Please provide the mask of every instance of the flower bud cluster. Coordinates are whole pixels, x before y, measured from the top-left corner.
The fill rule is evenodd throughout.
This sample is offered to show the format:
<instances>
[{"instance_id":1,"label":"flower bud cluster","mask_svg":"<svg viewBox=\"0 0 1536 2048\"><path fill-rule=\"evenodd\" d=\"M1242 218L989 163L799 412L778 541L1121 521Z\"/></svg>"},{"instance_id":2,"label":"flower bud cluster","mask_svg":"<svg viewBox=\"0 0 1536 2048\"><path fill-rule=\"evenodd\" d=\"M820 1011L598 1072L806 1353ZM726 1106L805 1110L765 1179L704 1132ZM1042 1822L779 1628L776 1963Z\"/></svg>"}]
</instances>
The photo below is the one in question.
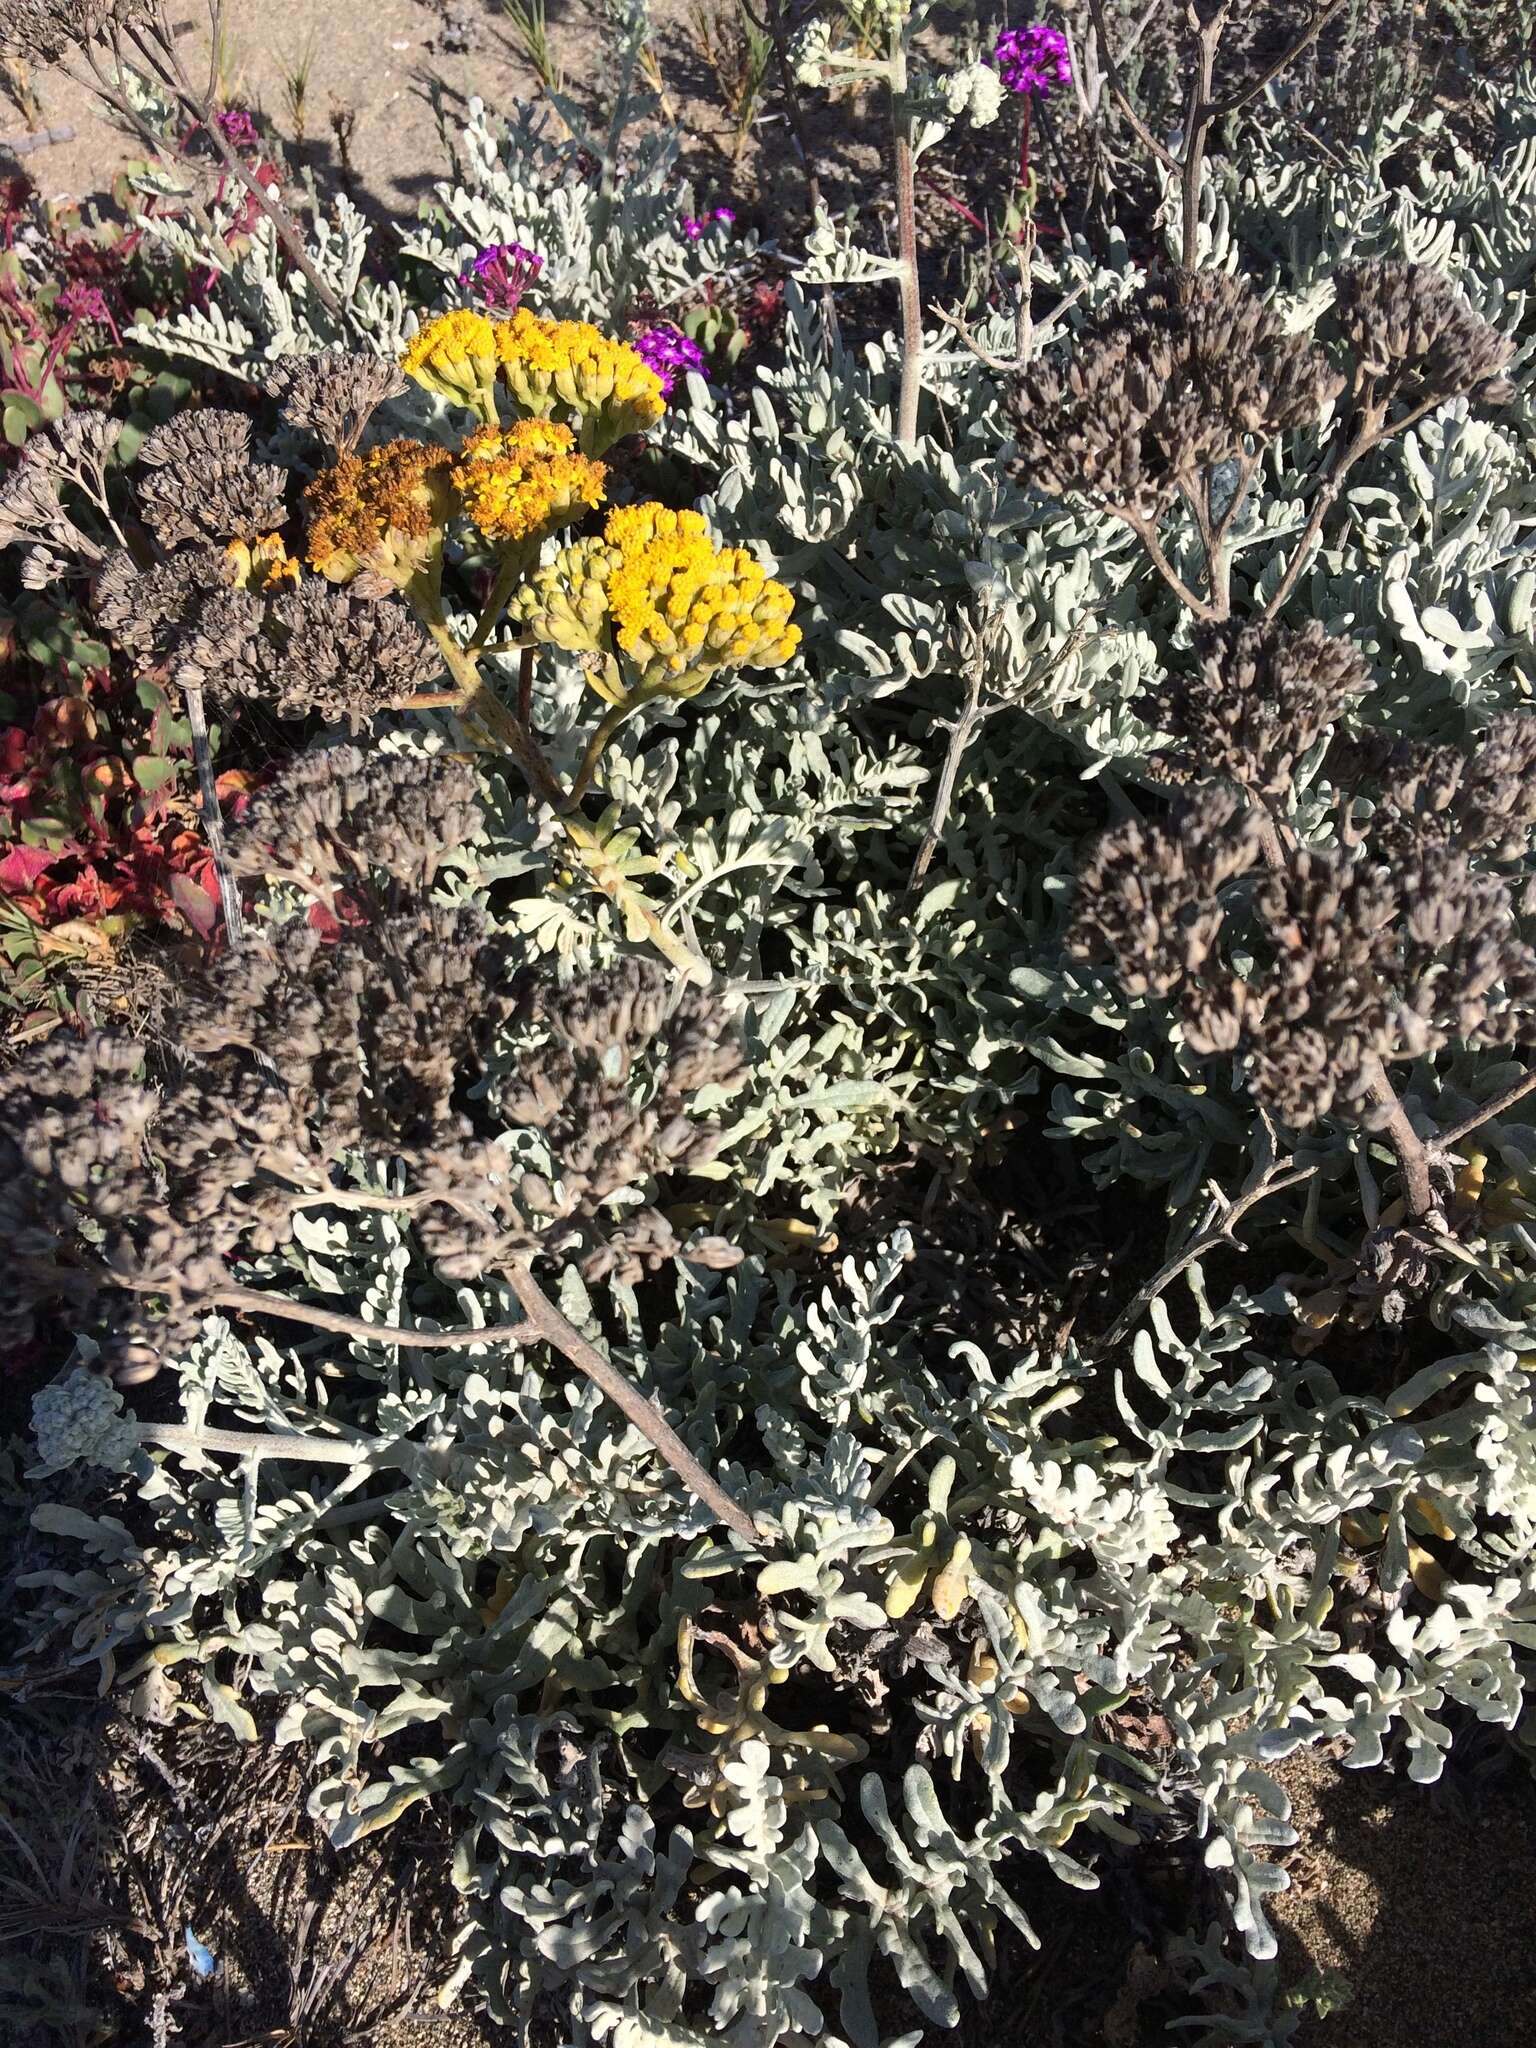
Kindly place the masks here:
<instances>
[{"instance_id":1,"label":"flower bud cluster","mask_svg":"<svg viewBox=\"0 0 1536 2048\"><path fill-rule=\"evenodd\" d=\"M654 424L665 408L660 378L636 350L583 322L545 320L520 307L509 318L496 320L474 309L456 309L432 319L416 336L401 363L405 372L428 389L474 410L488 427L498 425L496 390L499 378L518 417L553 420L570 427L584 456L601 456L616 440Z\"/></svg>"}]
</instances>

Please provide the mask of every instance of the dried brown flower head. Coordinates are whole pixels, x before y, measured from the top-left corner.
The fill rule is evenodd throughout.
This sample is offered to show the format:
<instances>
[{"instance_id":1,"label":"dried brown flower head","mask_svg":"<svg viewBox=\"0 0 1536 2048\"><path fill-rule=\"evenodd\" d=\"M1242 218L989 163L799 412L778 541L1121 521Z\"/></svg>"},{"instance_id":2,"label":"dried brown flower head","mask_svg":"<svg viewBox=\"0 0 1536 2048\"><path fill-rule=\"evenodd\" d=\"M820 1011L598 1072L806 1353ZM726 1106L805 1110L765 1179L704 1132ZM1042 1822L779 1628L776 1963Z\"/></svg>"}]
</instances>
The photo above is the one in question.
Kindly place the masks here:
<instances>
[{"instance_id":1,"label":"dried brown flower head","mask_svg":"<svg viewBox=\"0 0 1536 2048\"><path fill-rule=\"evenodd\" d=\"M453 757L367 752L349 744L299 754L254 800L233 836L230 859L236 873L247 876L298 875L329 885L354 882L379 869L399 883L418 889L430 887L440 864L474 836L480 819L478 783L470 763Z\"/></svg>"},{"instance_id":2,"label":"dried brown flower head","mask_svg":"<svg viewBox=\"0 0 1536 2048\"><path fill-rule=\"evenodd\" d=\"M109 1365L124 1378L146 1378L167 1350L185 1344L241 1257L277 1252L290 1242L295 1208L347 1197L339 1163L361 1148L398 1161L421 1246L450 1280L550 1256L576 1260L589 1275L637 1274L667 1257L724 1265L737 1255L718 1239L683 1243L651 1197L653 1180L688 1171L712 1155L720 1133L687 1113L697 1089L737 1078L742 1058L715 1003L694 992L670 1009L661 974L634 963L558 994L514 973L510 947L473 911L410 899L327 940L304 920L272 931L180 988L165 1027L178 1056L153 1085L138 1041L109 1033L42 1044L0 1076L0 1224L10 1255L0 1278L0 1321L24 1335L40 1307L65 1304L72 1320L104 1331ZM446 763L447 792L430 795L416 764L383 770L346 748L351 773L288 777L294 815L250 827L287 840L307 822L326 832L335 855L422 866L430 831L464 824L463 768ZM516 1017L533 1043L497 1099L488 1062ZM552 1171L527 1172L504 1143L508 1123L540 1134ZM357 796L360 815L341 816L336 791Z\"/></svg>"},{"instance_id":3,"label":"dried brown flower head","mask_svg":"<svg viewBox=\"0 0 1536 2048\"><path fill-rule=\"evenodd\" d=\"M1353 646L1328 634L1315 620L1295 629L1264 623L1203 627L1195 637L1200 666L1193 674L1171 676L1146 696L1143 715L1180 742L1170 764L1182 779L1228 778L1258 796L1281 797L1290 789L1296 764L1369 684L1369 671Z\"/></svg>"},{"instance_id":4,"label":"dried brown flower head","mask_svg":"<svg viewBox=\"0 0 1536 2048\"><path fill-rule=\"evenodd\" d=\"M1536 829L1536 713L1517 710L1496 716L1474 749L1398 741L1383 762L1377 810L1366 831L1380 857L1397 858L1416 845L1433 840L1453 842L1464 852L1504 864L1526 858Z\"/></svg>"},{"instance_id":5,"label":"dried brown flower head","mask_svg":"<svg viewBox=\"0 0 1536 2048\"><path fill-rule=\"evenodd\" d=\"M1241 279L1176 270L1085 330L1065 370L1039 363L1023 376L1010 404L1021 463L1033 482L1054 495L1077 489L1140 518L1154 516L1209 467L1318 417L1343 388L1344 379L1308 339L1288 333L1278 313Z\"/></svg>"},{"instance_id":6,"label":"dried brown flower head","mask_svg":"<svg viewBox=\"0 0 1536 2048\"><path fill-rule=\"evenodd\" d=\"M1265 875L1254 892L1254 909L1271 945L1268 971L1255 972L1255 988L1243 1020L1250 1081L1256 1097L1284 1121L1302 1128L1338 1107L1351 1117L1364 1117L1373 1109L1366 1070L1371 1061L1392 1053L1392 983L1400 900L1387 871L1325 851L1302 849L1281 872Z\"/></svg>"},{"instance_id":7,"label":"dried brown flower head","mask_svg":"<svg viewBox=\"0 0 1536 2048\"><path fill-rule=\"evenodd\" d=\"M147 523L167 550L188 542L253 540L282 525L287 516L287 472L277 466L253 461L251 421L243 414L210 408L183 414L151 433L142 445L140 462L149 473L139 483L139 503Z\"/></svg>"},{"instance_id":8,"label":"dried brown flower head","mask_svg":"<svg viewBox=\"0 0 1536 2048\"><path fill-rule=\"evenodd\" d=\"M314 434L338 455L353 455L377 407L405 393L408 381L395 363L381 358L331 349L316 354L284 358L270 367L263 379L263 389L277 401L285 418L294 428Z\"/></svg>"},{"instance_id":9,"label":"dried brown flower head","mask_svg":"<svg viewBox=\"0 0 1536 2048\"><path fill-rule=\"evenodd\" d=\"M1444 275L1429 267L1388 259L1375 259L1341 268L1336 284L1339 321L1357 363L1357 382L1373 384L1382 398L1414 406L1459 395L1475 395L1489 403L1505 403L1514 393L1503 373L1514 353L1515 343L1477 315Z\"/></svg>"},{"instance_id":10,"label":"dried brown flower head","mask_svg":"<svg viewBox=\"0 0 1536 2048\"><path fill-rule=\"evenodd\" d=\"M411 612L394 600L371 602L311 580L276 597L266 611L267 635L256 640L216 678L232 693L267 702L283 718L314 713L359 733L387 708L403 706L441 676L441 657Z\"/></svg>"},{"instance_id":11,"label":"dried brown flower head","mask_svg":"<svg viewBox=\"0 0 1536 2048\"><path fill-rule=\"evenodd\" d=\"M146 19L152 10L148 0L0 0L0 48L49 63L71 53L77 46L108 34L114 27L129 28Z\"/></svg>"},{"instance_id":12,"label":"dried brown flower head","mask_svg":"<svg viewBox=\"0 0 1536 2048\"><path fill-rule=\"evenodd\" d=\"M1529 1038L1536 1023L1536 954L1522 939L1507 885L1498 877L1475 873L1463 853L1433 844L1391 867L1315 848L1295 854L1285 871L1266 876L1255 891L1254 906L1272 955L1243 1020L1254 1093L1279 1116L1299 1128L1337 1109L1368 1123L1378 1114L1371 1087L1371 1062L1417 1057L1455 1043L1495 1045Z\"/></svg>"},{"instance_id":13,"label":"dried brown flower head","mask_svg":"<svg viewBox=\"0 0 1536 2048\"><path fill-rule=\"evenodd\" d=\"M28 589L40 589L73 573L93 570L105 559L106 549L79 526L63 504L65 486L77 487L99 507L106 503L105 463L121 432L121 423L96 420L92 415L68 415L43 435L32 435L19 464L0 490L0 549L24 541L32 543L22 568L22 582Z\"/></svg>"},{"instance_id":14,"label":"dried brown flower head","mask_svg":"<svg viewBox=\"0 0 1536 2048\"><path fill-rule=\"evenodd\" d=\"M1149 824L1133 819L1110 829L1095 842L1079 871L1067 949L1078 957L1112 961L1121 985L1129 995L1167 997L1195 985L1206 975L1224 918L1218 893L1226 883L1251 868L1259 854L1258 824L1234 794L1214 788L1179 804L1166 824Z\"/></svg>"},{"instance_id":15,"label":"dried brown flower head","mask_svg":"<svg viewBox=\"0 0 1536 2048\"><path fill-rule=\"evenodd\" d=\"M185 550L143 569L125 549L112 555L103 566L94 591L97 620L123 649L145 663L164 660L194 636L203 606L228 590L232 567L223 550L209 546Z\"/></svg>"}]
</instances>

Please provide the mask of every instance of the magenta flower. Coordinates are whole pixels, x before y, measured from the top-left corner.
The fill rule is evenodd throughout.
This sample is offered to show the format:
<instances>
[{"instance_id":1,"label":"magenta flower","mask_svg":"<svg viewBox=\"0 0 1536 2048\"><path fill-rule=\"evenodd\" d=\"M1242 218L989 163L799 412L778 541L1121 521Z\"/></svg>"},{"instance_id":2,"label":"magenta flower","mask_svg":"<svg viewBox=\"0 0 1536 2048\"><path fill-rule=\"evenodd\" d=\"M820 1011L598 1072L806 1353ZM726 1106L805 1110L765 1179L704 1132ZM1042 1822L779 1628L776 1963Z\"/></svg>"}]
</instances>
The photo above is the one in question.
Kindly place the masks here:
<instances>
[{"instance_id":1,"label":"magenta flower","mask_svg":"<svg viewBox=\"0 0 1536 2048\"><path fill-rule=\"evenodd\" d=\"M698 241L710 226L718 224L728 229L736 222L736 213L732 208L721 206L702 217L686 216L681 219L681 230L685 238L692 243Z\"/></svg>"},{"instance_id":2,"label":"magenta flower","mask_svg":"<svg viewBox=\"0 0 1536 2048\"><path fill-rule=\"evenodd\" d=\"M260 149L260 139L254 118L248 111L241 109L227 109L215 114L215 124L232 148L255 150Z\"/></svg>"},{"instance_id":3,"label":"magenta flower","mask_svg":"<svg viewBox=\"0 0 1536 2048\"><path fill-rule=\"evenodd\" d=\"M111 334L115 343L121 344L121 337L106 296L101 289L77 281L66 286L57 296L56 309L78 325L93 325L105 327Z\"/></svg>"},{"instance_id":4,"label":"magenta flower","mask_svg":"<svg viewBox=\"0 0 1536 2048\"><path fill-rule=\"evenodd\" d=\"M459 281L479 297L487 310L510 314L516 310L529 286L542 268L543 257L518 243L490 245L481 250Z\"/></svg>"},{"instance_id":5,"label":"magenta flower","mask_svg":"<svg viewBox=\"0 0 1536 2048\"><path fill-rule=\"evenodd\" d=\"M703 352L697 344L670 322L661 322L644 329L631 338L631 345L660 379L664 396L670 396L678 378L691 370L707 377Z\"/></svg>"},{"instance_id":6,"label":"magenta flower","mask_svg":"<svg viewBox=\"0 0 1536 2048\"><path fill-rule=\"evenodd\" d=\"M1014 94L1045 95L1056 85L1069 85L1072 81L1070 50L1065 33L1043 24L1037 23L999 32L994 51L996 66L1005 89Z\"/></svg>"}]
</instances>

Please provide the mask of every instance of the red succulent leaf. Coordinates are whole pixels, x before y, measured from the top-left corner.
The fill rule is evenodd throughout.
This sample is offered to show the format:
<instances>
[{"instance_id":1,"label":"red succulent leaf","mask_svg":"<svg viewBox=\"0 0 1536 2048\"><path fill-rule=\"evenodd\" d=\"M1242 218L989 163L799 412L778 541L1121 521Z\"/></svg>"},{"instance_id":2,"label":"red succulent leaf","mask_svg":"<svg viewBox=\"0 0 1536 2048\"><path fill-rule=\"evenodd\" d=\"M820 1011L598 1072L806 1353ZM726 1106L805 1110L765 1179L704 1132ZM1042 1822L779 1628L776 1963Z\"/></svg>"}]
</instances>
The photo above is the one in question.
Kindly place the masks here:
<instances>
[{"instance_id":1,"label":"red succulent leaf","mask_svg":"<svg viewBox=\"0 0 1536 2048\"><path fill-rule=\"evenodd\" d=\"M95 921L122 907L129 900L129 891L114 881L106 879L94 865L85 864L75 879L45 892L49 921L78 920Z\"/></svg>"},{"instance_id":2,"label":"red succulent leaf","mask_svg":"<svg viewBox=\"0 0 1536 2048\"><path fill-rule=\"evenodd\" d=\"M58 864L80 851L72 842L60 847L48 848L19 844L12 846L0 862L0 890L12 895L19 895L31 890L36 882Z\"/></svg>"},{"instance_id":3,"label":"red succulent leaf","mask_svg":"<svg viewBox=\"0 0 1536 2048\"><path fill-rule=\"evenodd\" d=\"M172 873L169 898L204 942L212 939L220 920L220 907L216 880L210 860L202 877L183 871Z\"/></svg>"}]
</instances>

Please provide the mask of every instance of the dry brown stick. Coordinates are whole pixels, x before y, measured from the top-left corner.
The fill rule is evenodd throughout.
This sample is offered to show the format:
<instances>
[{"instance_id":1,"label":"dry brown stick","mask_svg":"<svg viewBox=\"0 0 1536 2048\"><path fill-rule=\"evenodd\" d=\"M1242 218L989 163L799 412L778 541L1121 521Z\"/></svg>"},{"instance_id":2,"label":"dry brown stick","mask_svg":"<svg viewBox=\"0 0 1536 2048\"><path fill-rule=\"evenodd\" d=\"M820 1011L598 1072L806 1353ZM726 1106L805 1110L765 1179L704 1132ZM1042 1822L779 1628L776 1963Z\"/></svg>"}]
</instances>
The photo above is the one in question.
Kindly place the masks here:
<instances>
[{"instance_id":1,"label":"dry brown stick","mask_svg":"<svg viewBox=\"0 0 1536 2048\"><path fill-rule=\"evenodd\" d=\"M895 143L895 191L898 221L898 250L902 323L901 370L896 427L897 439L906 446L915 444L922 379L923 329L916 228L915 182L912 143L903 126L907 116L898 110Z\"/></svg>"},{"instance_id":2,"label":"dry brown stick","mask_svg":"<svg viewBox=\"0 0 1536 2048\"><path fill-rule=\"evenodd\" d=\"M1273 619L1290 596L1318 538L1324 519L1339 495L1350 471L1381 438L1378 424L1373 425L1368 413L1349 444L1340 443L1328 473L1320 487L1302 534L1278 586L1264 607L1262 618Z\"/></svg>"},{"instance_id":3,"label":"dry brown stick","mask_svg":"<svg viewBox=\"0 0 1536 2048\"><path fill-rule=\"evenodd\" d=\"M1328 0L1306 29L1249 85L1219 101L1214 94L1214 63L1231 15L1230 0L1203 23L1192 5L1186 16L1195 40L1191 84L1179 155L1158 139L1134 105L1109 41L1101 0L1089 0L1110 89L1138 140L1156 161L1180 180L1182 261L1185 268L1194 269L1198 259L1198 212L1204 165L1211 128L1246 107L1309 48L1345 4L1345 0Z\"/></svg>"},{"instance_id":4,"label":"dry brown stick","mask_svg":"<svg viewBox=\"0 0 1536 2048\"><path fill-rule=\"evenodd\" d=\"M951 724L950 739L941 768L933 811L915 861L908 888L915 890L922 882L943 834L962 760L983 717L981 701L987 674L986 648L983 636L978 632L976 646L967 667L966 698L959 715Z\"/></svg>"},{"instance_id":5,"label":"dry brown stick","mask_svg":"<svg viewBox=\"0 0 1536 2048\"><path fill-rule=\"evenodd\" d=\"M1169 171L1180 169L1179 161L1170 149L1156 137L1136 107L1124 82L1109 37L1103 14L1103 0L1090 0L1090 8L1097 35L1105 73L1113 95L1137 138L1153 157Z\"/></svg>"},{"instance_id":6,"label":"dry brown stick","mask_svg":"<svg viewBox=\"0 0 1536 2048\"><path fill-rule=\"evenodd\" d=\"M1303 532L1281 581L1261 615L1272 620L1291 593L1317 539L1324 519L1339 495L1350 471L1371 451L1410 430L1451 395L1439 391L1420 401L1399 419L1387 423L1383 402L1368 395L1362 403L1361 422L1349 444L1342 444L1319 491Z\"/></svg>"},{"instance_id":7,"label":"dry brown stick","mask_svg":"<svg viewBox=\"0 0 1536 2048\"><path fill-rule=\"evenodd\" d=\"M1293 1153L1273 1162L1251 1189L1233 1200L1220 1220L1156 1273L1139 1291L1099 1343L1105 1350L1125 1337L1143 1309L1178 1276L1210 1250L1231 1239L1233 1227L1249 1210L1270 1196L1312 1180L1320 1170L1319 1163L1296 1168ZM1484 1125L1498 1119L1536 1089L1536 1072L1529 1073L1470 1115L1437 1135L1425 1151L1434 1156L1448 1152Z\"/></svg>"},{"instance_id":8,"label":"dry brown stick","mask_svg":"<svg viewBox=\"0 0 1536 2048\"><path fill-rule=\"evenodd\" d=\"M1237 1197L1224 1211L1219 1223L1209 1228L1144 1284L1101 1340L1098 1347L1108 1349L1124 1339L1143 1309L1159 1296L1170 1283L1212 1249L1231 1240L1235 1226L1247 1212L1268 1197L1309 1180L1319 1170L1314 1166L1295 1168L1293 1154L1272 1163L1252 1188Z\"/></svg>"},{"instance_id":9,"label":"dry brown stick","mask_svg":"<svg viewBox=\"0 0 1536 2048\"><path fill-rule=\"evenodd\" d=\"M1346 4L1346 0L1327 0L1322 10L1296 41L1276 59L1250 85L1221 103L1214 111L1214 119L1223 120L1240 111L1261 95L1270 83L1306 52Z\"/></svg>"},{"instance_id":10,"label":"dry brown stick","mask_svg":"<svg viewBox=\"0 0 1536 2048\"><path fill-rule=\"evenodd\" d=\"M1196 35L1196 62L1191 84L1182 145L1181 176L1181 256L1184 269L1195 270L1198 262L1199 199L1209 131L1217 112L1212 100L1216 55L1229 18L1229 4L1221 5L1208 23L1202 24L1192 5L1188 17Z\"/></svg>"},{"instance_id":11,"label":"dry brown stick","mask_svg":"<svg viewBox=\"0 0 1536 2048\"><path fill-rule=\"evenodd\" d=\"M489 1344L526 1344L531 1336L542 1339L585 1374L631 1420L693 1494L749 1545L762 1541L756 1524L694 1457L653 1399L648 1399L629 1379L571 1325L545 1295L529 1269L514 1262L506 1276L524 1312L523 1322L439 1332L382 1324L244 1287L221 1288L207 1298L209 1306L265 1315L373 1343L421 1349L458 1350ZM114 1274L114 1284L133 1286Z\"/></svg>"},{"instance_id":12,"label":"dry brown stick","mask_svg":"<svg viewBox=\"0 0 1536 2048\"><path fill-rule=\"evenodd\" d=\"M1107 508L1136 534L1154 567L1168 586L1195 615L1204 622L1216 622L1220 616L1213 604L1200 596L1175 570L1163 549L1152 520L1125 507L1112 505Z\"/></svg>"},{"instance_id":13,"label":"dry brown stick","mask_svg":"<svg viewBox=\"0 0 1536 2048\"><path fill-rule=\"evenodd\" d=\"M1383 1113L1383 1127L1402 1172L1405 1202L1411 1219L1419 1223L1430 1215L1435 1205L1430 1166L1430 1150L1413 1126L1379 1055L1372 1053L1362 1062L1362 1070L1372 1097Z\"/></svg>"},{"instance_id":14,"label":"dry brown stick","mask_svg":"<svg viewBox=\"0 0 1536 2048\"><path fill-rule=\"evenodd\" d=\"M249 193L321 304L339 324L345 319L340 301L315 268L304 245L302 234L289 211L273 199L270 192L242 161L219 126L209 98L199 94L187 76L175 48L175 39L162 9L157 9L153 41L164 54L159 56L139 28L129 27L130 40L185 111L198 121L228 171ZM218 0L209 0L210 19L217 34ZM121 45L114 29L113 54L122 62Z\"/></svg>"},{"instance_id":15,"label":"dry brown stick","mask_svg":"<svg viewBox=\"0 0 1536 2048\"><path fill-rule=\"evenodd\" d=\"M1452 1149L1468 1136L1486 1124L1495 1121L1536 1088L1536 1071L1527 1074L1474 1113L1438 1135L1433 1143L1436 1152Z\"/></svg>"}]
</instances>

